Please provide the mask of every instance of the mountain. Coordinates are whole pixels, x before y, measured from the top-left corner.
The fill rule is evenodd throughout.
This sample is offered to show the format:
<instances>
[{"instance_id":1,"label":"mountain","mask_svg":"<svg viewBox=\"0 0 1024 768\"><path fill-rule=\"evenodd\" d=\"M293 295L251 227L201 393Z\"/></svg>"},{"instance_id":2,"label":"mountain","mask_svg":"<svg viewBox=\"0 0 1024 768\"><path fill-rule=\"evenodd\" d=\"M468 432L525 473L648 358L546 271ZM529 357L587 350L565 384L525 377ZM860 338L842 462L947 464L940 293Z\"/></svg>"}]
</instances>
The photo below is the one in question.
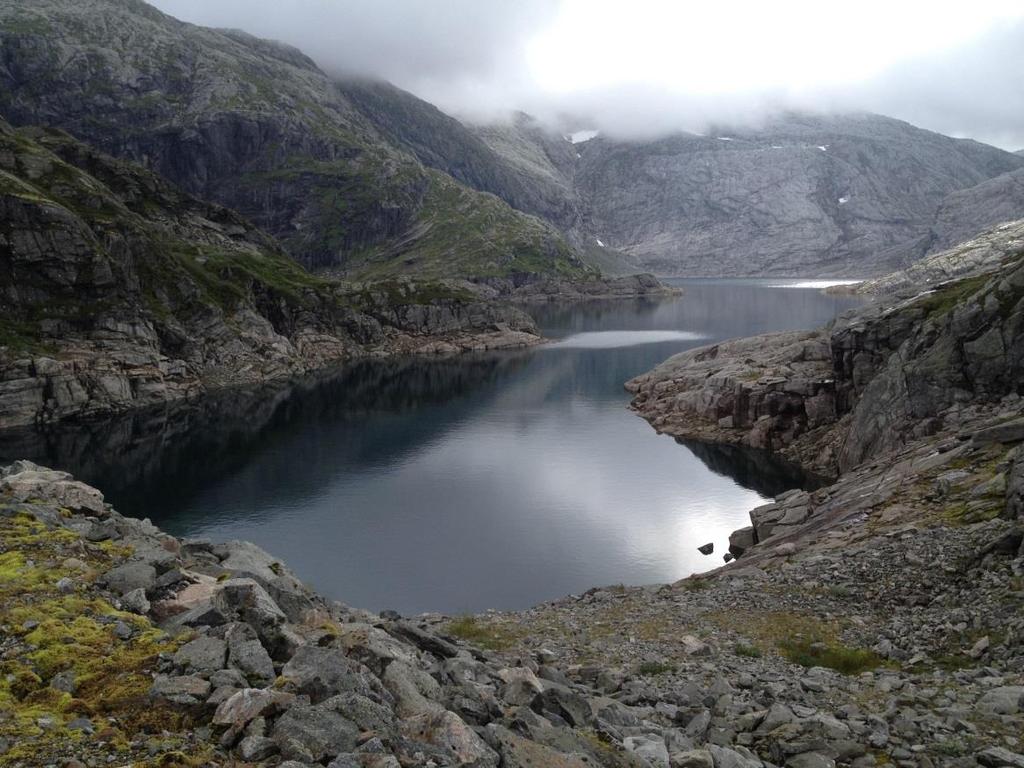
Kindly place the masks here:
<instances>
[{"instance_id":1,"label":"mountain","mask_svg":"<svg viewBox=\"0 0 1024 768\"><path fill-rule=\"evenodd\" d=\"M962 211L965 224L974 214L952 195L1024 167L1024 158L971 141L952 139L882 116L865 114L828 116L786 115L755 129L717 129L706 136L681 134L647 142L614 141L600 136L577 146L581 156L575 178L588 226L596 238L623 251L642 268L661 274L720 275L873 275L893 270L927 254L940 239L975 233L984 223L940 226L939 211ZM1013 203L1006 206L1008 218L1018 218L1024 211Z\"/></svg>"},{"instance_id":2,"label":"mountain","mask_svg":"<svg viewBox=\"0 0 1024 768\"><path fill-rule=\"evenodd\" d=\"M572 280L649 270L664 275L818 275L862 277L885 274L969 237L980 228L1024 215L1020 185L1024 157L968 140L951 139L883 116L783 114L756 128L716 128L704 136L682 133L642 142L603 136L570 138L522 113L486 126L465 124L399 88L373 80L330 77L294 48L231 30L212 30L180 22L137 0L40 0L34 3L0 0L0 112L16 125L55 125L111 154L139 162L201 198L233 208L278 240L303 265L361 280L404 275L490 279L530 275Z\"/></svg>"},{"instance_id":3,"label":"mountain","mask_svg":"<svg viewBox=\"0 0 1024 768\"><path fill-rule=\"evenodd\" d=\"M56 129L13 128L0 122L0 427L93 415L170 401L228 385L249 384L320 368L330 362L359 355L417 351L443 351L535 341L533 322L519 310L482 302L460 285L407 281L347 286L309 273L287 255L276 241L230 210L192 198L142 167L106 156Z\"/></svg>"},{"instance_id":4,"label":"mountain","mask_svg":"<svg viewBox=\"0 0 1024 768\"><path fill-rule=\"evenodd\" d=\"M309 267L330 267L355 277L404 273L494 277L533 271L573 277L593 274L554 226L462 184L405 151L398 127L389 133L377 127L311 60L293 48L232 30L214 30L183 23L137 0L42 0L32 3L0 0L0 112L15 125L39 124L59 127L111 154L139 162L197 196L233 208L278 239L295 258ZM487 192L487 166L469 154L463 176ZM360 103L368 110L369 92L363 88Z\"/></svg>"},{"instance_id":5,"label":"mountain","mask_svg":"<svg viewBox=\"0 0 1024 768\"><path fill-rule=\"evenodd\" d=\"M466 125L427 102L386 82L364 79L343 79L338 82L339 90L389 142L412 154L426 166L443 172L473 189L494 194L516 209L539 217L555 225L581 253L586 262L607 274L625 274L638 272L636 266L614 249L598 245L583 221L584 210L574 182L579 153L571 142L525 113L517 113L507 122L482 126Z\"/></svg>"},{"instance_id":6,"label":"mountain","mask_svg":"<svg viewBox=\"0 0 1024 768\"><path fill-rule=\"evenodd\" d=\"M943 200L935 216L934 230L934 240L929 251L933 253L965 241L980 230L1024 216L1024 168L994 177L973 187L951 193Z\"/></svg>"}]
</instances>

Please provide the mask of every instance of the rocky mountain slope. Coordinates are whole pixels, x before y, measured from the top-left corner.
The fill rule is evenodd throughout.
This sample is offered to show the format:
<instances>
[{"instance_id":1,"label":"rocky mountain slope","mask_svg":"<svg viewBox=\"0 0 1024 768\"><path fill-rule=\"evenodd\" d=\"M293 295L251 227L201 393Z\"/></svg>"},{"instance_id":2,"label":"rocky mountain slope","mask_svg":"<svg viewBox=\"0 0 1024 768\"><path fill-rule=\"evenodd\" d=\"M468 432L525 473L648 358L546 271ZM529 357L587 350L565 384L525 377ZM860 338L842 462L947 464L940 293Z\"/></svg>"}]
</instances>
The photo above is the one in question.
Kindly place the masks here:
<instances>
[{"instance_id":1,"label":"rocky mountain slope","mask_svg":"<svg viewBox=\"0 0 1024 768\"><path fill-rule=\"evenodd\" d=\"M831 290L845 290L867 295L920 291L935 287L954 279L985 274L999 270L1007 260L1024 251L1024 219L1005 223L962 242L955 247L928 256L899 271L857 284L851 287L837 287Z\"/></svg>"},{"instance_id":2,"label":"rocky mountain slope","mask_svg":"<svg viewBox=\"0 0 1024 768\"><path fill-rule=\"evenodd\" d=\"M684 352L627 384L635 394L633 406L658 429L682 437L740 443L777 452L833 476L874 457L885 455L916 439L975 420L992 408L1014 414L1022 409L1021 383L1024 379L1024 250L1017 244L1001 258L997 270L942 284L930 291L889 299L845 314L820 331L783 333L737 340Z\"/></svg>"},{"instance_id":3,"label":"rocky mountain slope","mask_svg":"<svg viewBox=\"0 0 1024 768\"><path fill-rule=\"evenodd\" d=\"M958 200L951 195L1022 167L1020 157L997 149L924 131L902 122L874 115L813 116L788 114L757 129L717 129L705 136L679 135L648 142L620 142L599 137L578 146L581 156L575 182L587 206L587 224L596 237L628 254L639 266L659 274L718 275L832 275L871 276L906 265L939 245L944 247L994 221L988 215L1019 219L1024 210L1010 199L975 222L972 218L987 200L997 200L1011 181L1004 179Z\"/></svg>"},{"instance_id":4,"label":"rocky mountain slope","mask_svg":"<svg viewBox=\"0 0 1024 768\"><path fill-rule=\"evenodd\" d=\"M16 125L36 124L60 127L110 154L138 161L193 194L236 210L280 240L289 253L307 266L338 268L353 275L409 273L454 276L496 276L533 272L570 276L591 274L554 226L456 182L451 176L421 164L397 143L393 144L323 72L297 50L231 30L213 30L182 23L137 0L50 0L29 4L8 0L0 4L0 113Z\"/></svg>"},{"instance_id":5,"label":"rocky mountain slope","mask_svg":"<svg viewBox=\"0 0 1024 768\"><path fill-rule=\"evenodd\" d=\"M950 194L942 203L936 215L934 229L935 239L929 251L934 252L966 241L981 229L1018 219L1024 214L1024 169L1003 174L975 186Z\"/></svg>"},{"instance_id":6,"label":"rocky mountain slope","mask_svg":"<svg viewBox=\"0 0 1024 768\"><path fill-rule=\"evenodd\" d=\"M56 130L13 129L0 121L0 256L0 425L7 427L35 421L91 415L185 397L213 388L295 374L355 355L519 345L537 340L531 319L520 311L481 301L464 287L430 282L392 282L344 286L308 273L281 250L277 243L233 212L189 197L142 168L106 156Z\"/></svg>"}]
</instances>

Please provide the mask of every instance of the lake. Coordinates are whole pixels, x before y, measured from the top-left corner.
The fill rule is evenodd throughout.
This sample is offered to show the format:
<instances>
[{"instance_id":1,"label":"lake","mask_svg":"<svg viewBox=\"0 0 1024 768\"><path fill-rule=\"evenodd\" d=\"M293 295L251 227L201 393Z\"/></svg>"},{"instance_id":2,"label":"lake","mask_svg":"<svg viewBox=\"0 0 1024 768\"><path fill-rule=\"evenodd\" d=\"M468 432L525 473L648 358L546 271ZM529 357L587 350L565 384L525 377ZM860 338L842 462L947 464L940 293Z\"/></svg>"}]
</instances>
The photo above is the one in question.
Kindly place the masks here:
<instances>
[{"instance_id":1,"label":"lake","mask_svg":"<svg viewBox=\"0 0 1024 768\"><path fill-rule=\"evenodd\" d=\"M672 280L685 291L678 297L529 306L550 344L528 350L446 358L365 361L301 381L215 395L193 403L87 424L0 436L0 459L29 458L68 470L101 488L121 513L149 518L175 536L255 540L324 594L355 606L412 613L517 609L599 585L668 582L721 564L729 532L748 523L747 511L805 478L759 453L675 442L629 411L623 383L677 352L723 339L771 331L816 327L859 302L854 297L825 295L815 280ZM714 555L702 556L696 547L713 541Z\"/></svg>"}]
</instances>

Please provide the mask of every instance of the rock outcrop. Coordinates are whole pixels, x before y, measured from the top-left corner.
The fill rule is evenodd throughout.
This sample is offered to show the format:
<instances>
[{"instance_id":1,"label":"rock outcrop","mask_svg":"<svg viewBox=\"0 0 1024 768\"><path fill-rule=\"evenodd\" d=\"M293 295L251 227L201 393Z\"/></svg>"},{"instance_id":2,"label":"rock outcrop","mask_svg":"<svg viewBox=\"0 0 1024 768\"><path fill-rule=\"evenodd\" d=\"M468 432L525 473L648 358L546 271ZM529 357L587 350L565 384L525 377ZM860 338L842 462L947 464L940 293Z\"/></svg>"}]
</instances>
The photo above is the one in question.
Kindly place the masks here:
<instances>
[{"instance_id":1,"label":"rock outcrop","mask_svg":"<svg viewBox=\"0 0 1024 768\"><path fill-rule=\"evenodd\" d=\"M728 342L682 353L626 385L635 395L633 406L658 429L678 436L737 443L776 451L806 466L834 476L874 456L887 453L916 438L956 425L972 405L1017 401L1024 362L1024 260L1016 255L1002 260L997 272L948 283L910 298L892 299L849 312L822 331L780 334Z\"/></svg>"},{"instance_id":2,"label":"rock outcrop","mask_svg":"<svg viewBox=\"0 0 1024 768\"><path fill-rule=\"evenodd\" d=\"M899 271L860 283L848 288L830 289L837 292L846 291L864 295L878 295L906 291L925 290L955 279L980 275L997 271L1009 260L1019 256L1024 250L1024 220L1010 221L965 240L956 246L926 257Z\"/></svg>"}]
</instances>

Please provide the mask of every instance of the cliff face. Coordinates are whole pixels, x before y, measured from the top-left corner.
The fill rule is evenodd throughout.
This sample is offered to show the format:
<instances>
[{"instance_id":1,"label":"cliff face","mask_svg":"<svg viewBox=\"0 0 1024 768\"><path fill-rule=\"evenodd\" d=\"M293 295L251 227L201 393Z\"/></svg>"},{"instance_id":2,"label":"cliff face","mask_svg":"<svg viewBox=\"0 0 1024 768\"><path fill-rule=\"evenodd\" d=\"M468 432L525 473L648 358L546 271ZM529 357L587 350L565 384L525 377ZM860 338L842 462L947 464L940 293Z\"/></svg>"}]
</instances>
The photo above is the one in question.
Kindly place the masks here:
<instances>
[{"instance_id":1,"label":"cliff face","mask_svg":"<svg viewBox=\"0 0 1024 768\"><path fill-rule=\"evenodd\" d=\"M717 129L708 136L680 135L649 142L619 142L598 137L581 145L577 185L587 205L587 223L596 238L623 251L641 267L659 274L716 275L873 275L893 270L932 251L936 240L942 248L994 221L987 219L965 229L945 223L947 219L970 220L967 202L949 195L1022 167L1019 157L997 149L924 131L902 122L874 115L814 116L789 115L757 129ZM1024 210L1007 203L1006 218L1018 218Z\"/></svg>"},{"instance_id":2,"label":"cliff face","mask_svg":"<svg viewBox=\"0 0 1024 768\"><path fill-rule=\"evenodd\" d=\"M431 270L451 276L496 275L533 271L567 274L587 272L555 228L421 164L386 138L339 90L333 81L297 50L235 31L211 30L179 22L141 2L47 0L29 5L9 1L0 3L0 112L15 125L36 124L57 126L110 153L139 162L193 194L235 209L278 238L289 253L308 266L330 266L357 274L372 260L374 272L425 272L408 266L430 262ZM440 261L441 256L466 246L475 256L449 265ZM468 227L461 226L466 209L483 211Z\"/></svg>"},{"instance_id":3,"label":"cliff face","mask_svg":"<svg viewBox=\"0 0 1024 768\"><path fill-rule=\"evenodd\" d=\"M776 451L832 475L892 451L909 442L977 417L974 409L1001 408L1011 414L1019 412L1024 359L1024 260L1018 250L1006 253L997 271L955 281L911 298L893 299L845 314L829 328L814 332L777 334L729 342L683 353L627 384L635 394L634 407L658 429L681 436L740 443Z\"/></svg>"},{"instance_id":4,"label":"cliff face","mask_svg":"<svg viewBox=\"0 0 1024 768\"><path fill-rule=\"evenodd\" d=\"M54 130L14 129L0 123L0 302L0 422L3 426L92 414L185 397L211 387L259 381L320 367L330 361L371 352L455 350L462 347L525 343L534 338L532 320L514 309L482 305L464 289L433 283L395 283L345 287L310 274L288 257L273 240L231 211L193 199L142 168L110 158Z\"/></svg>"}]
</instances>

